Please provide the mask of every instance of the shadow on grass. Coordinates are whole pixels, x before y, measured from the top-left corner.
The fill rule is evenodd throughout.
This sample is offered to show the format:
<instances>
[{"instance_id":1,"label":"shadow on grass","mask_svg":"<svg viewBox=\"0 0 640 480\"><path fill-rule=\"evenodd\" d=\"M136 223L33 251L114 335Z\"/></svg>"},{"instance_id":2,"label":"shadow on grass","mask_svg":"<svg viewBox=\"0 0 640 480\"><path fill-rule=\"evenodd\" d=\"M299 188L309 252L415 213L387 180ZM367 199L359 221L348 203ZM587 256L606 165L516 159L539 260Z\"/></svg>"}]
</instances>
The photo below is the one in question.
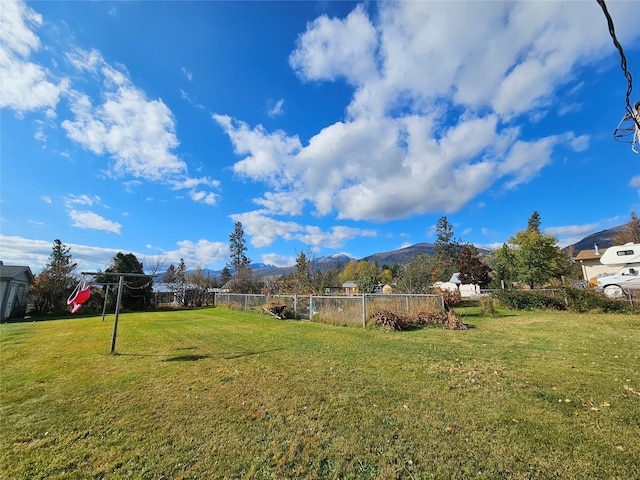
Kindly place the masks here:
<instances>
[{"instance_id":1,"label":"shadow on grass","mask_svg":"<svg viewBox=\"0 0 640 480\"><path fill-rule=\"evenodd\" d=\"M213 356L206 354L187 354L185 355L180 355L164 359L163 362L178 362L195 361L200 360L206 358L210 358Z\"/></svg>"},{"instance_id":2,"label":"shadow on grass","mask_svg":"<svg viewBox=\"0 0 640 480\"><path fill-rule=\"evenodd\" d=\"M213 358L220 357L226 359L233 359L277 351L284 350L284 348L278 348L266 350L224 354L214 355L205 353L201 354L189 353L180 355L170 356L161 360L163 362L183 362L196 361L207 358ZM166 354L146 354L124 353L115 352L114 356L126 356L142 358L144 357L167 357ZM175 350L194 350L198 347L188 347L186 348L178 348Z\"/></svg>"}]
</instances>

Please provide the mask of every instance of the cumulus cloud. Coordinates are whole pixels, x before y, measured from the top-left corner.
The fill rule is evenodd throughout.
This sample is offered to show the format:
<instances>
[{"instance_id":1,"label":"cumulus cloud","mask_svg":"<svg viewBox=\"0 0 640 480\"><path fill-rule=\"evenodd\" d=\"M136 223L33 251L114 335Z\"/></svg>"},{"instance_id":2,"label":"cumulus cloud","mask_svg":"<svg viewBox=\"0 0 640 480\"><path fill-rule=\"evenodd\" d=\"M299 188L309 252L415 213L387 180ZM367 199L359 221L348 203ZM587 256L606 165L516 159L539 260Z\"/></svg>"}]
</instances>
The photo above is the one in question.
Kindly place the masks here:
<instances>
[{"instance_id":1,"label":"cumulus cloud","mask_svg":"<svg viewBox=\"0 0 640 480\"><path fill-rule=\"evenodd\" d=\"M292 67L303 80L333 80L339 77L344 77L352 84L360 84L376 73L375 56L375 51L377 47L377 31L370 21L362 5L358 5L344 20L322 16L307 25L307 31L298 37L297 47L291 55L289 60Z\"/></svg>"},{"instance_id":2,"label":"cumulus cloud","mask_svg":"<svg viewBox=\"0 0 640 480\"><path fill-rule=\"evenodd\" d=\"M189 240L185 240L177 242L178 248L170 251L162 252L162 255L166 257L168 261L175 263L179 262L180 258L184 259L186 264L191 265L207 266L228 259L229 255L229 248L228 244L221 242L212 242L205 239L201 239L196 242Z\"/></svg>"},{"instance_id":3,"label":"cumulus cloud","mask_svg":"<svg viewBox=\"0 0 640 480\"><path fill-rule=\"evenodd\" d=\"M261 257L262 262L268 265L273 265L277 267L286 267L295 265L296 259L295 257L271 253L265 254Z\"/></svg>"},{"instance_id":4,"label":"cumulus cloud","mask_svg":"<svg viewBox=\"0 0 640 480\"><path fill-rule=\"evenodd\" d=\"M72 116L61 121L61 125L71 140L97 155L110 157L113 161L107 173L114 177L131 177L141 180L173 184L190 180L187 165L175 152L179 145L174 115L161 99L149 99L145 92L132 82L124 65L111 65L98 50L85 51L71 46L67 52L55 52L58 56L77 70L72 78L86 80L87 75L98 81L100 97L94 97L72 86L68 77L56 78L48 68L30 59L42 46L35 30L43 25L42 17L22 2L6 1L0 10L0 106L9 108L21 115L27 111L41 111L49 120L56 116L56 107L63 95L68 101ZM189 194L196 201L214 205L216 194L210 191L194 191ZM41 128L35 135L45 143L47 136ZM191 72L183 68L183 72L188 79L192 78ZM211 180L208 187L218 187Z\"/></svg>"},{"instance_id":5,"label":"cumulus cloud","mask_svg":"<svg viewBox=\"0 0 640 480\"><path fill-rule=\"evenodd\" d=\"M30 239L19 236L8 236L0 234L0 250L2 250L2 258L6 265L29 265L35 275L42 270L48 261L52 251L52 241ZM177 242L176 248L171 250L158 249L158 256L163 262L178 264L182 257L189 266L200 266L205 267L227 261L229 254L228 244L220 242L212 242L201 238L196 242L185 240ZM78 263L78 270L103 270L107 268L112 258L119 252L131 252L142 262L149 255L122 248L108 248L70 243L65 242L65 246L69 247L73 261Z\"/></svg>"},{"instance_id":6,"label":"cumulus cloud","mask_svg":"<svg viewBox=\"0 0 640 480\"><path fill-rule=\"evenodd\" d=\"M30 239L19 236L8 236L0 234L0 246L5 264L20 265L26 265L30 267L34 274L38 274L48 262L52 251L53 241ZM69 248L73 261L78 263L78 270L94 270L107 268L111 259L121 250L113 248L96 247L69 243L64 244Z\"/></svg>"},{"instance_id":7,"label":"cumulus cloud","mask_svg":"<svg viewBox=\"0 0 640 480\"><path fill-rule=\"evenodd\" d=\"M333 81L343 77L354 89L346 118L320 130L303 145L297 135L281 131L270 132L260 125L252 127L241 120L218 114L212 116L229 137L239 158L234 167L235 173L266 185L271 190L253 201L273 214L300 214L309 204L319 216L334 215L339 219L386 221L431 212L455 212L486 189L495 186L512 190L536 177L544 167L554 161L556 149L587 150L590 137L569 131L534 138L525 136L516 119L541 118L563 102L553 97L559 86L571 86L576 69L599 60L610 51L610 39L602 24L601 12L596 4L577 8L573 3L500 2L488 3L468 2L464 9L447 2L391 2L378 4L378 16L371 18L362 4L344 18L329 18L324 15L308 23L288 61L302 81ZM630 16L633 6L622 3L613 6L620 21L621 38L637 38ZM290 235L291 224L280 225L271 236ZM273 241L261 233L259 243Z\"/></svg>"},{"instance_id":8,"label":"cumulus cloud","mask_svg":"<svg viewBox=\"0 0 640 480\"><path fill-rule=\"evenodd\" d=\"M83 194L80 195L70 194L62 198L68 214L72 221L72 226L79 228L98 230L120 234L122 226L120 223L109 220L94 212L86 209L86 207L96 207L100 206L103 208L108 208L103 205L99 196ZM78 207L85 207L84 209L78 211Z\"/></svg>"},{"instance_id":9,"label":"cumulus cloud","mask_svg":"<svg viewBox=\"0 0 640 480\"><path fill-rule=\"evenodd\" d=\"M269 246L278 238L282 238L286 240L296 240L312 247L340 248L349 240L361 237L373 237L378 234L372 230L343 226L333 226L328 230L324 230L320 227L312 225L302 225L296 222L277 220L268 216L272 213L263 209L239 214L234 214L230 216L233 220L241 222L245 232L250 238L251 244L258 248Z\"/></svg>"},{"instance_id":10,"label":"cumulus cloud","mask_svg":"<svg viewBox=\"0 0 640 480\"><path fill-rule=\"evenodd\" d=\"M74 115L74 120L63 120L62 125L69 137L97 155L109 154L115 161L113 172L116 175L127 175L154 181L160 180L164 177L186 173L186 164L172 152L178 146L173 115L166 105L160 100L149 100L143 91L132 85L124 73L112 69L100 58L96 61L95 52L84 55L87 64L94 67L96 63L103 63L99 68L104 75L105 87L104 102L95 106L87 95L76 92L71 96L71 109Z\"/></svg>"},{"instance_id":11,"label":"cumulus cloud","mask_svg":"<svg viewBox=\"0 0 640 480\"><path fill-rule=\"evenodd\" d=\"M80 211L73 209L68 210L69 215L73 221L72 225L79 228L100 230L120 234L121 232L121 224L106 219L94 212L88 211Z\"/></svg>"},{"instance_id":12,"label":"cumulus cloud","mask_svg":"<svg viewBox=\"0 0 640 480\"><path fill-rule=\"evenodd\" d=\"M550 227L544 229L545 233L553 235L558 239L558 245L562 248L574 244L589 235L595 232L600 228L602 228L600 224L596 223L590 223L592 224L578 225L573 225Z\"/></svg>"},{"instance_id":13,"label":"cumulus cloud","mask_svg":"<svg viewBox=\"0 0 640 480\"><path fill-rule=\"evenodd\" d=\"M59 101L60 97L68 88L69 83L67 78L55 79L49 70L29 60L30 55L41 47L39 37L30 29L39 27L42 23L42 17L22 2L4 1L0 10L0 107L9 108L21 114L27 111L43 109L54 110Z\"/></svg>"}]
</instances>

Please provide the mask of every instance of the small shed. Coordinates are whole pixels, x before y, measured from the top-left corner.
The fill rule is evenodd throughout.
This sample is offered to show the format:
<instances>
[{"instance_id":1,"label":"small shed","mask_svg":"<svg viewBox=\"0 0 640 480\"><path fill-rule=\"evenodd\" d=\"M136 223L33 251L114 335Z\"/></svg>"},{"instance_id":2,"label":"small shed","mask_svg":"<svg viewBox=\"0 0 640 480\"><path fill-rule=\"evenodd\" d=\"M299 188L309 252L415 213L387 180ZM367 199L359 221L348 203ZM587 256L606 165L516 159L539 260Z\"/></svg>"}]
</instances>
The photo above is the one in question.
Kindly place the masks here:
<instances>
[{"instance_id":1,"label":"small shed","mask_svg":"<svg viewBox=\"0 0 640 480\"><path fill-rule=\"evenodd\" d=\"M27 299L29 288L35 279L29 267L27 266L8 266L0 262L0 322L12 317L24 315L26 311Z\"/></svg>"},{"instance_id":2,"label":"small shed","mask_svg":"<svg viewBox=\"0 0 640 480\"><path fill-rule=\"evenodd\" d=\"M359 288L356 282L354 281L347 281L342 284L342 290L344 294L349 295L358 295L359 293Z\"/></svg>"}]
</instances>

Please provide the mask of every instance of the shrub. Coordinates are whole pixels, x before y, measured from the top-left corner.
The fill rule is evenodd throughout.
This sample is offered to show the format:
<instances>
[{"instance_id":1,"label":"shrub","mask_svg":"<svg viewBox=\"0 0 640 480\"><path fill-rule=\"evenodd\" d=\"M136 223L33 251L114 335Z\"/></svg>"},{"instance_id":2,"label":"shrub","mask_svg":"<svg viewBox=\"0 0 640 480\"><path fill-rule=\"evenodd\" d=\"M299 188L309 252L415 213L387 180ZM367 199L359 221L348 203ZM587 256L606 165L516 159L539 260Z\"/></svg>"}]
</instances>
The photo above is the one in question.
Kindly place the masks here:
<instances>
[{"instance_id":1,"label":"shrub","mask_svg":"<svg viewBox=\"0 0 640 480\"><path fill-rule=\"evenodd\" d=\"M501 290L492 294L504 307L519 310L547 309L558 310L570 310L578 312L600 311L604 313L624 313L631 310L630 304L623 300L610 298L603 294L589 289L581 289L570 287L564 287L558 290L558 295L551 295L542 291L530 290Z\"/></svg>"},{"instance_id":2,"label":"shrub","mask_svg":"<svg viewBox=\"0 0 640 480\"><path fill-rule=\"evenodd\" d=\"M544 309L565 310L566 308L563 298L559 298L537 290L501 290L493 294L500 304L510 309L523 310Z\"/></svg>"},{"instance_id":3,"label":"shrub","mask_svg":"<svg viewBox=\"0 0 640 480\"><path fill-rule=\"evenodd\" d=\"M495 306L495 299L491 296L483 296L480 301L481 311L481 315L486 316L496 316L497 312Z\"/></svg>"},{"instance_id":4,"label":"shrub","mask_svg":"<svg viewBox=\"0 0 640 480\"><path fill-rule=\"evenodd\" d=\"M623 300L610 298L602 293L596 292L590 289L580 289L569 287L563 287L563 293L568 303L568 308L578 312L587 312L595 310L601 311L604 313L624 313L630 310L630 305Z\"/></svg>"}]
</instances>

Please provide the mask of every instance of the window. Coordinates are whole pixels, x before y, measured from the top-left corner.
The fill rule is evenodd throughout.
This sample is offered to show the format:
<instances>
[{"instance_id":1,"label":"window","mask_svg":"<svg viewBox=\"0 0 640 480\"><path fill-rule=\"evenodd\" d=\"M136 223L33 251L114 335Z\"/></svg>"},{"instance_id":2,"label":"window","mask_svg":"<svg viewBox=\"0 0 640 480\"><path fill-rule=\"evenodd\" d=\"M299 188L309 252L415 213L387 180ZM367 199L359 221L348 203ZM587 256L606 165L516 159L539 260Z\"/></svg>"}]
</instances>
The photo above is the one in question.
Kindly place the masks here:
<instances>
[{"instance_id":1,"label":"window","mask_svg":"<svg viewBox=\"0 0 640 480\"><path fill-rule=\"evenodd\" d=\"M617 256L621 256L634 255L634 250L623 250L625 251L620 251L616 252Z\"/></svg>"}]
</instances>

